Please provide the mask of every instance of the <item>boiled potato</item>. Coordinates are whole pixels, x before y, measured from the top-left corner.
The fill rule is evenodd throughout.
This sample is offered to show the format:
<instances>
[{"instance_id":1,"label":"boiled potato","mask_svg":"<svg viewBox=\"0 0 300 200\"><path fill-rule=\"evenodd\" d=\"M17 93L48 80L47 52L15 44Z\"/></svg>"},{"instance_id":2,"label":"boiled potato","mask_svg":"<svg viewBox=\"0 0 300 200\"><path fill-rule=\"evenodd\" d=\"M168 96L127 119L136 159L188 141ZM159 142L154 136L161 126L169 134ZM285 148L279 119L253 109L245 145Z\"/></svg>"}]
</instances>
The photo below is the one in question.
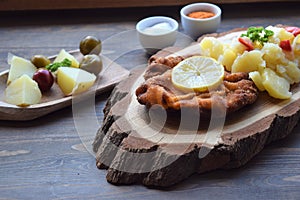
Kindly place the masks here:
<instances>
[{"instance_id":1,"label":"boiled potato","mask_svg":"<svg viewBox=\"0 0 300 200\"><path fill-rule=\"evenodd\" d=\"M295 83L295 81L290 78L287 73L286 66L281 65L277 65L276 68L276 70L275 70L278 75L284 78L291 84Z\"/></svg>"},{"instance_id":2,"label":"boiled potato","mask_svg":"<svg viewBox=\"0 0 300 200\"><path fill-rule=\"evenodd\" d=\"M76 94L78 94L88 90L94 83L96 79L95 75L84 70L78 68L66 67L59 67L57 73L57 82L59 86L63 92L66 96Z\"/></svg>"},{"instance_id":3,"label":"boiled potato","mask_svg":"<svg viewBox=\"0 0 300 200\"><path fill-rule=\"evenodd\" d=\"M230 47L236 54L240 54L240 55L244 53L245 52L247 47L238 41L238 39L234 40L233 40L230 46Z\"/></svg>"},{"instance_id":4,"label":"boiled potato","mask_svg":"<svg viewBox=\"0 0 300 200\"><path fill-rule=\"evenodd\" d=\"M300 34L298 35L297 35L293 41L292 46L293 51L294 55L294 59L300 64Z\"/></svg>"},{"instance_id":5,"label":"boiled potato","mask_svg":"<svg viewBox=\"0 0 300 200\"><path fill-rule=\"evenodd\" d=\"M277 36L281 41L286 40L292 40L294 39L294 35L291 33L287 31L283 28L279 28L281 29L277 32Z\"/></svg>"},{"instance_id":6,"label":"boiled potato","mask_svg":"<svg viewBox=\"0 0 300 200\"><path fill-rule=\"evenodd\" d=\"M249 75L249 76L253 81L257 87L260 91L265 91L265 88L263 84L263 79L259 72L257 71L252 71L254 72L250 72Z\"/></svg>"},{"instance_id":7,"label":"boiled potato","mask_svg":"<svg viewBox=\"0 0 300 200\"><path fill-rule=\"evenodd\" d=\"M295 83L299 83L300 81L300 70L297 65L296 63L290 61L288 64L288 65L285 66L287 74Z\"/></svg>"},{"instance_id":8,"label":"boiled potato","mask_svg":"<svg viewBox=\"0 0 300 200\"><path fill-rule=\"evenodd\" d=\"M281 64L287 64L288 62L288 61L285 57L285 55L282 50L278 45L271 43L266 43L262 49L263 50L261 50L263 54L263 58L266 62L266 66L274 70L276 69L276 65Z\"/></svg>"},{"instance_id":9,"label":"boiled potato","mask_svg":"<svg viewBox=\"0 0 300 200\"><path fill-rule=\"evenodd\" d=\"M260 69L265 67L265 63L263 59L262 60L262 55L260 51L256 50L254 50L249 52L247 51L246 51L241 55L236 58L232 65L232 71L233 73L238 72L244 72L259 71Z\"/></svg>"},{"instance_id":10,"label":"boiled potato","mask_svg":"<svg viewBox=\"0 0 300 200\"><path fill-rule=\"evenodd\" d=\"M5 91L5 101L8 103L15 105L21 106L23 107L39 103L41 99L42 95L37 83L36 82L32 80L32 78L25 74L11 82L8 86Z\"/></svg>"},{"instance_id":11,"label":"boiled potato","mask_svg":"<svg viewBox=\"0 0 300 200\"><path fill-rule=\"evenodd\" d=\"M272 30L274 33L274 35L269 38L269 42L276 44L278 44L281 42L279 41L286 40L290 40L292 41L294 37L295 36L291 33L287 31L283 28L276 27L272 26L269 26L265 29Z\"/></svg>"},{"instance_id":12,"label":"boiled potato","mask_svg":"<svg viewBox=\"0 0 300 200\"><path fill-rule=\"evenodd\" d=\"M275 98L282 99L289 99L292 95L292 93L288 90L290 89L290 85L288 81L286 79L279 76L273 70L269 68L265 68L263 73L262 75L263 81L263 85L269 95Z\"/></svg>"},{"instance_id":13,"label":"boiled potato","mask_svg":"<svg viewBox=\"0 0 300 200\"><path fill-rule=\"evenodd\" d=\"M67 59L71 61L71 66L77 68L79 67L79 63L75 57L69 53L67 52L63 49L62 49L57 56L53 62L53 63L57 62L61 62L65 59Z\"/></svg>"},{"instance_id":14,"label":"boiled potato","mask_svg":"<svg viewBox=\"0 0 300 200\"><path fill-rule=\"evenodd\" d=\"M222 42L221 42L217 39L213 37L205 37L200 43L201 51L204 56L212 57L213 58L217 60L218 60L219 56L223 54L223 51L224 47Z\"/></svg>"},{"instance_id":15,"label":"boiled potato","mask_svg":"<svg viewBox=\"0 0 300 200\"><path fill-rule=\"evenodd\" d=\"M37 69L30 61L20 57L12 55L11 59L9 60L10 66L9 74L8 75L7 84L10 84L11 82L25 74L26 74L31 78L32 78Z\"/></svg>"},{"instance_id":16,"label":"boiled potato","mask_svg":"<svg viewBox=\"0 0 300 200\"><path fill-rule=\"evenodd\" d=\"M300 34L298 35L294 38L292 45L292 48L294 52L294 54L300 55Z\"/></svg>"},{"instance_id":17,"label":"boiled potato","mask_svg":"<svg viewBox=\"0 0 300 200\"><path fill-rule=\"evenodd\" d=\"M232 49L228 48L226 50L225 48L223 55L219 57L219 62L221 62L225 67L227 71L231 71L232 69L232 65L237 56L237 55Z\"/></svg>"},{"instance_id":18,"label":"boiled potato","mask_svg":"<svg viewBox=\"0 0 300 200\"><path fill-rule=\"evenodd\" d=\"M282 74L286 73L286 68L282 65L277 65L276 68L276 72L281 75Z\"/></svg>"}]
</instances>

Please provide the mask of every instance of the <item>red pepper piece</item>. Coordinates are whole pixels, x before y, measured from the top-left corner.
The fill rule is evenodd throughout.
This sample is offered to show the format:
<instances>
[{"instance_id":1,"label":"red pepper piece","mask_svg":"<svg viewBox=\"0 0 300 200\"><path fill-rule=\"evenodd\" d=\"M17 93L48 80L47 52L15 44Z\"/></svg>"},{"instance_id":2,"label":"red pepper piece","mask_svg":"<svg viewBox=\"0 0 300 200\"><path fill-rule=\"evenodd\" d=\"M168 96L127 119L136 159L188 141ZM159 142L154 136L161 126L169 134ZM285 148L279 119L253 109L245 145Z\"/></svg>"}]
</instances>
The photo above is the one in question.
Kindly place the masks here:
<instances>
[{"instance_id":1,"label":"red pepper piece","mask_svg":"<svg viewBox=\"0 0 300 200\"><path fill-rule=\"evenodd\" d=\"M240 38L239 36L238 41L244 45L245 47L246 45L246 50L249 51L250 51L254 50L254 46L252 42L249 38L241 37Z\"/></svg>"},{"instance_id":2,"label":"red pepper piece","mask_svg":"<svg viewBox=\"0 0 300 200\"><path fill-rule=\"evenodd\" d=\"M293 34L295 37L299 34L300 34L300 28L296 27L286 27L285 30Z\"/></svg>"},{"instance_id":3,"label":"red pepper piece","mask_svg":"<svg viewBox=\"0 0 300 200\"><path fill-rule=\"evenodd\" d=\"M279 42L281 43L279 45L283 50L288 51L292 51L292 49L291 45L290 40L284 40Z\"/></svg>"}]
</instances>

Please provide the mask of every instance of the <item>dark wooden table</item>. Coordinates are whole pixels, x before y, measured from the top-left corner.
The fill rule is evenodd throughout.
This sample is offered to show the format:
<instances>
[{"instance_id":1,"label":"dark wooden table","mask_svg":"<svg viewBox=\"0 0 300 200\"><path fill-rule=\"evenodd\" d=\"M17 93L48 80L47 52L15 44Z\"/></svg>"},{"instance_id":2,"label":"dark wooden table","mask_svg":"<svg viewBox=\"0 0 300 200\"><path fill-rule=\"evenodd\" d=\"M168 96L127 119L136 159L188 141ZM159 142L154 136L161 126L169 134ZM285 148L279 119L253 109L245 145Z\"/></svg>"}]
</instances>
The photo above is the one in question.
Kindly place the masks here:
<instances>
[{"instance_id":1,"label":"dark wooden table","mask_svg":"<svg viewBox=\"0 0 300 200\"><path fill-rule=\"evenodd\" d=\"M76 124L79 120L85 120L86 114L73 116L72 107L68 107L32 121L22 122L0 121L0 199L137 199L265 199L300 199L300 126L296 127L292 134L287 138L268 146L244 167L232 170L220 170L200 175L194 175L184 182L166 190L149 189L139 185L127 186L115 186L107 183L105 178L106 172L96 169L94 155L88 151L91 147L89 142L82 142L81 138L86 139L78 131ZM120 37L129 32L134 32L136 22L145 17L153 15L167 15L179 20L179 7L157 7L149 8L58 11L12 12L0 12L0 71L8 68L6 61L8 52L28 58L35 54L43 54L49 56L57 53L62 48L69 50L77 49L79 41L86 35L94 35L102 39L105 45L103 53L108 56L127 69L131 69L146 62L148 57L141 48L135 47L131 40ZM222 23L218 32L226 31L238 27L246 27L252 25L274 25L279 23L300 26L300 3L268 3L260 4L222 5L223 13ZM97 96L95 107L97 121L100 126L103 116L102 110L109 95L108 92ZM88 137L93 138L96 132L88 132Z\"/></svg>"}]
</instances>

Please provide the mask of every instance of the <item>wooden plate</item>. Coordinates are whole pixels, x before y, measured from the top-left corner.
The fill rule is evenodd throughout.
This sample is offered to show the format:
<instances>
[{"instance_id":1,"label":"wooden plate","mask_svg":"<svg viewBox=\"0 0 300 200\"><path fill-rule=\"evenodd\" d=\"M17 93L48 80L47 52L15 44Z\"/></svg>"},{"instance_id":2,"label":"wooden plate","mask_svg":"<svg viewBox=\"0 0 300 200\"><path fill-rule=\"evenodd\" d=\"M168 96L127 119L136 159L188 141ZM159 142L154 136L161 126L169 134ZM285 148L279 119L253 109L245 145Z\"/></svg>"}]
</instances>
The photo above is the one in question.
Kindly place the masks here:
<instances>
[{"instance_id":1,"label":"wooden plate","mask_svg":"<svg viewBox=\"0 0 300 200\"><path fill-rule=\"evenodd\" d=\"M49 92L44 93L41 102L37 104L26 107L21 107L6 103L4 100L4 91L7 86L6 84L9 70L6 70L0 73L0 120L18 120L20 121L31 120L71 105L74 98L83 99L89 94L93 94L97 95L112 88L119 82L128 76L129 71L125 69L121 66L111 61L106 57L102 56L104 66L104 70L99 74L95 83L93 87L88 91L82 94L74 96L64 96L58 85L55 83ZM83 59L81 53L77 50L69 52L73 55L79 60ZM54 59L55 55L49 58Z\"/></svg>"},{"instance_id":2,"label":"wooden plate","mask_svg":"<svg viewBox=\"0 0 300 200\"><path fill-rule=\"evenodd\" d=\"M209 119L209 126L200 126L196 129L191 128L189 123L182 123L189 125L178 128L181 120L189 122L199 122L198 118L179 118L177 123L167 123L163 112L159 112L155 115L137 102L135 92L136 88L144 81L143 75L144 69L138 71L132 71L130 76L115 87L104 110L104 117L103 124L96 135L93 145L93 149L96 153L96 163L98 168L107 170L107 181L114 184L141 184L151 187L168 187L181 181L196 173L201 173L217 169L229 169L239 167L245 164L271 142L286 137L296 125L300 118L300 85L296 84L291 89L293 96L287 100L277 100L271 97L266 93L261 93L255 103L244 108L233 114L226 117L223 122L218 117ZM194 52L195 45L182 50L180 54ZM162 52L157 53L158 58L166 54Z\"/></svg>"}]
</instances>

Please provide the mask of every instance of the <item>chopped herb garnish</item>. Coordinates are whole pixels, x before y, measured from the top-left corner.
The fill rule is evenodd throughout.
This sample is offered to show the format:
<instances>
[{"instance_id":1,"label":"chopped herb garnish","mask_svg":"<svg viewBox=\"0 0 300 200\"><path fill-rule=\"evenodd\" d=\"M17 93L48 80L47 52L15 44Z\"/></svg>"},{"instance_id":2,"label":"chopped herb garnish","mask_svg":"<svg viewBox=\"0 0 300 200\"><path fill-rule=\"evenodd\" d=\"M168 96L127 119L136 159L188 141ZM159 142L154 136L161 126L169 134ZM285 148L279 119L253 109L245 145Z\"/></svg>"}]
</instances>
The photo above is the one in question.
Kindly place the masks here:
<instances>
[{"instance_id":1,"label":"chopped herb garnish","mask_svg":"<svg viewBox=\"0 0 300 200\"><path fill-rule=\"evenodd\" d=\"M60 67L70 67L72 63L69 59L65 58L62 62L58 62L52 63L46 66L46 70L47 69L52 72L54 72Z\"/></svg>"},{"instance_id":2,"label":"chopped herb garnish","mask_svg":"<svg viewBox=\"0 0 300 200\"><path fill-rule=\"evenodd\" d=\"M242 34L241 37L248 37L254 44L254 42L258 42L262 44L260 45L264 45L265 42L268 42L269 38L269 37L274 35L274 32L270 30L265 29L262 27L249 27L246 34Z\"/></svg>"}]
</instances>

